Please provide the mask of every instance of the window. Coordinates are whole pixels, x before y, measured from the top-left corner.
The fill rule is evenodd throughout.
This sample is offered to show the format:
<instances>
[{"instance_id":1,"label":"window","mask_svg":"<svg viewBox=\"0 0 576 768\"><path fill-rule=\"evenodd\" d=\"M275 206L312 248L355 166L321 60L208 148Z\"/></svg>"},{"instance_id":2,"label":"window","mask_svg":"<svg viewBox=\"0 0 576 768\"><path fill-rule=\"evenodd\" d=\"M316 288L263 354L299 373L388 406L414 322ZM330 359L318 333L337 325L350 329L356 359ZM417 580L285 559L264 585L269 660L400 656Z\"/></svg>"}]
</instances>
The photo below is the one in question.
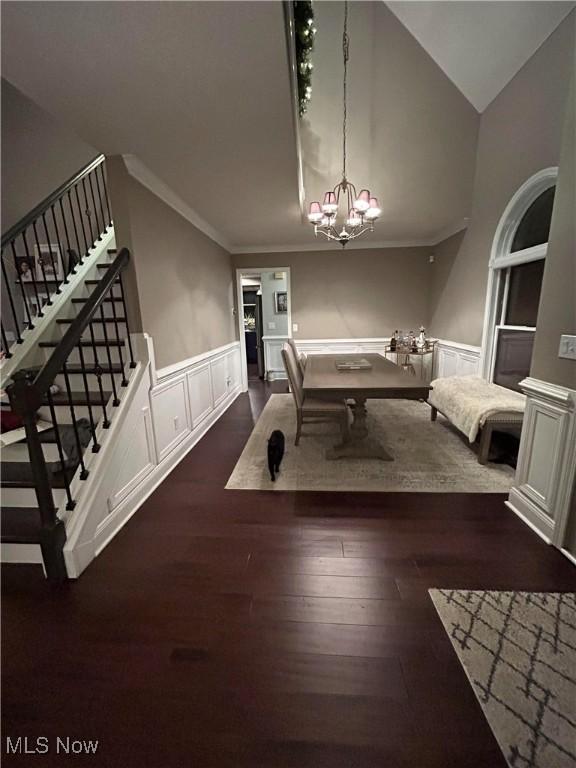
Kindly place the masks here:
<instances>
[{"instance_id":1,"label":"window","mask_svg":"<svg viewBox=\"0 0 576 768\"><path fill-rule=\"evenodd\" d=\"M499 229L504 231L508 247L494 258L492 281L492 337L490 345L491 361L490 378L495 383L508 388L520 391L519 383L529 375L545 261L554 198L555 188L549 184L526 205L524 213L513 228L504 216Z\"/></svg>"}]
</instances>

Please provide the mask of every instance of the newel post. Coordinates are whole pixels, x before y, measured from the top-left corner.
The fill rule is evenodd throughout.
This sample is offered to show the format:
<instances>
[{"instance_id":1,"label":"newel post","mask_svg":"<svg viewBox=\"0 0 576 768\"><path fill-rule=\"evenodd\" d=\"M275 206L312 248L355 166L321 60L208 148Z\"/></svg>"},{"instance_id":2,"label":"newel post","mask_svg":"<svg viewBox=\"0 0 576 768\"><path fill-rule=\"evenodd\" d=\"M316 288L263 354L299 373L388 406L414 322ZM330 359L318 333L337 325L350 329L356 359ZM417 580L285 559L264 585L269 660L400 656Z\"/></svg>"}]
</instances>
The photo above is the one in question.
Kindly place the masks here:
<instances>
[{"instance_id":1,"label":"newel post","mask_svg":"<svg viewBox=\"0 0 576 768\"><path fill-rule=\"evenodd\" d=\"M63 553L63 547L66 540L65 525L57 516L53 498L49 471L45 460L36 422L36 413L41 404L42 399L34 387L32 373L18 370L12 377L13 382L6 389L13 412L21 417L25 430L35 491L40 515L40 543L47 578L53 581L64 581L67 577Z\"/></svg>"}]
</instances>

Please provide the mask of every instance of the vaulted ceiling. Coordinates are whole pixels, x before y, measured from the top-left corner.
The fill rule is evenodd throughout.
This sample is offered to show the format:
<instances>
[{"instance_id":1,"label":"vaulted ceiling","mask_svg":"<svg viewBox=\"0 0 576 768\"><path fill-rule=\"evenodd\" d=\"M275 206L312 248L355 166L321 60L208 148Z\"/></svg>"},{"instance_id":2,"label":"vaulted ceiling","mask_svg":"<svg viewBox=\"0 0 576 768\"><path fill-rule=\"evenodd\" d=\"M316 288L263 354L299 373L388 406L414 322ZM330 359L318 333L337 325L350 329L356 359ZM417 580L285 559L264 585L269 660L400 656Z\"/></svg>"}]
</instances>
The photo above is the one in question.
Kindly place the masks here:
<instances>
[{"instance_id":1,"label":"vaulted ceiling","mask_svg":"<svg viewBox=\"0 0 576 768\"><path fill-rule=\"evenodd\" d=\"M294 125L283 12L281 2L73 2L2 2L2 54L3 76L102 153L132 155L216 232L219 240L232 250L314 247L313 233L302 221L297 172L297 139ZM349 177L358 184L370 187L380 198L384 213L376 231L362 246L381 241L428 242L458 227L469 212L480 108L492 99L574 4L553 2L475 3L378 3L357 1L350 7ZM312 103L300 127L305 194L308 202L337 181L341 170L341 64L342 2L315 3L317 33ZM500 15L493 14L491 6L515 6ZM501 28L508 25L508 45Z\"/></svg>"}]
</instances>

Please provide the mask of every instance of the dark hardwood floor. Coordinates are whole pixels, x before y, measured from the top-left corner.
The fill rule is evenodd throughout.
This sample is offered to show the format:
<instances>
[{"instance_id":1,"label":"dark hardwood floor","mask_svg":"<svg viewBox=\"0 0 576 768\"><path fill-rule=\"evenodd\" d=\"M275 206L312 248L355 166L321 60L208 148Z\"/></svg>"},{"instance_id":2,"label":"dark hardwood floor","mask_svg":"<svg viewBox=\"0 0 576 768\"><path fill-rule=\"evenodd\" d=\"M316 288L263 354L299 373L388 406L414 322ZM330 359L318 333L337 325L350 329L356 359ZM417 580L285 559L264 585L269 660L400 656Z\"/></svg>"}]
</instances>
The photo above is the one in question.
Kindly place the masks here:
<instances>
[{"instance_id":1,"label":"dark hardwood floor","mask_svg":"<svg viewBox=\"0 0 576 768\"><path fill-rule=\"evenodd\" d=\"M5 565L2 572L3 754L6 765L197 768L505 768L505 762L426 591L431 587L562 591L576 588L575 570L557 551L543 543L505 507L500 495L340 493L224 491L224 486L268 394L285 387L252 382L250 396L241 396L80 578L59 589L51 588L34 567ZM49 754L6 756L6 736L49 737ZM98 739L98 752L92 757L57 755L55 738Z\"/></svg>"}]
</instances>

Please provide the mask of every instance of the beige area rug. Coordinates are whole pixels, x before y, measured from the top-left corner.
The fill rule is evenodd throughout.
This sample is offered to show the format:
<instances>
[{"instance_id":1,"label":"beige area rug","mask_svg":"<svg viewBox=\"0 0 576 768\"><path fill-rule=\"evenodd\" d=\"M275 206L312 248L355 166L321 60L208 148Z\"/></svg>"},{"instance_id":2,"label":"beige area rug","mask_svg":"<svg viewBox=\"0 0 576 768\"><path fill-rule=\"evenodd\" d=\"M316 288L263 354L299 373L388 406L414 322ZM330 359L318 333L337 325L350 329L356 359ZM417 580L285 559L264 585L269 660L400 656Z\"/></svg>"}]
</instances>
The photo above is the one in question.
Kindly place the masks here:
<instances>
[{"instance_id":1,"label":"beige area rug","mask_svg":"<svg viewBox=\"0 0 576 768\"><path fill-rule=\"evenodd\" d=\"M443 590L430 590L431 597L495 736L509 765L514 768L574 768L576 764L576 594Z\"/></svg>"},{"instance_id":2,"label":"beige area rug","mask_svg":"<svg viewBox=\"0 0 576 768\"><path fill-rule=\"evenodd\" d=\"M251 434L227 484L227 489L347 491L475 492L479 493L508 492L514 476L513 470L505 465L479 465L475 454L460 435L440 416L437 422L430 422L430 408L423 402L404 400L371 400L367 402L369 430L378 436L384 446L396 459L390 463L374 459L350 459L326 460L325 451L339 441L339 428L335 423L305 424L299 447L294 446L296 422L294 403L291 394L276 394L271 396ZM286 449L280 472L275 482L270 481L267 465L267 440L274 429L282 429L286 438Z\"/></svg>"}]
</instances>

